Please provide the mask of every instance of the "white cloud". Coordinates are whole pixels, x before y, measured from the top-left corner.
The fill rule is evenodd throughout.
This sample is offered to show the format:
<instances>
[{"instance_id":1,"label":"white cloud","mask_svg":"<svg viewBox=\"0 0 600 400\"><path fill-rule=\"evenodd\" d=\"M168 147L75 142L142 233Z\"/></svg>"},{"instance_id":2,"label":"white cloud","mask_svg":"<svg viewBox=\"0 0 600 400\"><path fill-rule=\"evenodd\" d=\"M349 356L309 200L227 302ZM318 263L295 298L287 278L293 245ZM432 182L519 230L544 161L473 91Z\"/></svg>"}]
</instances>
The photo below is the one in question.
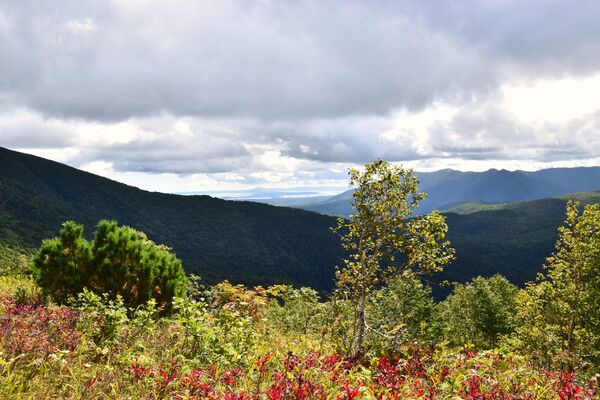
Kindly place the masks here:
<instances>
[{"instance_id":1,"label":"white cloud","mask_svg":"<svg viewBox=\"0 0 600 400\"><path fill-rule=\"evenodd\" d=\"M576 78L572 77L552 80L548 79L523 82L519 84L508 84L502 87L502 92L504 99L503 104L509 112L520 120L532 123L536 122L557 123L584 117L600 110L600 72L588 77Z\"/></svg>"},{"instance_id":2,"label":"white cloud","mask_svg":"<svg viewBox=\"0 0 600 400\"><path fill-rule=\"evenodd\" d=\"M66 29L74 33L82 33L84 34L96 30L96 25L92 18L85 18L83 19L73 19L66 22L65 25Z\"/></svg>"}]
</instances>

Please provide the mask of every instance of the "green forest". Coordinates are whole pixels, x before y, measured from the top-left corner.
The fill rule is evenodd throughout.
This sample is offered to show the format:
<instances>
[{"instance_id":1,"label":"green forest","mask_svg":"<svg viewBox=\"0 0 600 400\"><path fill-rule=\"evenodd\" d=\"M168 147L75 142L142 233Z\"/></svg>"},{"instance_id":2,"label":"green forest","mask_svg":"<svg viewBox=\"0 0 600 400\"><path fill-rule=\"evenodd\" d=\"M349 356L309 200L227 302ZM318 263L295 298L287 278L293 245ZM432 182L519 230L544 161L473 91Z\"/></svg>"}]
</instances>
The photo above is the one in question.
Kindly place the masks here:
<instances>
[{"instance_id":1,"label":"green forest","mask_svg":"<svg viewBox=\"0 0 600 400\"><path fill-rule=\"evenodd\" d=\"M141 398L218 399L592 399L598 396L600 357L600 205L572 200L559 199L467 214L414 213L425 197L412 171L379 160L349 172L355 212L349 219L338 218L327 232L339 248L337 266L327 293L314 287L281 283L257 285L208 280L188 269L169 244L160 242L152 234L107 218L88 224L81 211L73 210L75 219L58 222L56 227L38 231L46 237L37 246L21 240L27 226L10 225L16 202L4 202L12 238L0 246L0 398ZM521 286L500 274L473 277L460 283L446 284L447 296L434 295L431 282L444 276L464 248L453 242L453 218L489 218L488 225L509 224L493 219L494 213L505 213L514 230L517 221L551 209L562 215L558 227L536 226L538 234L552 229L553 248L535 236L527 243L519 243L521 231L495 238L516 252L546 252L538 274ZM481 234L466 219L462 234L471 233L473 247ZM39 203L39 211L54 209L53 202ZM526 247L539 239L540 247Z\"/></svg>"},{"instance_id":2,"label":"green forest","mask_svg":"<svg viewBox=\"0 0 600 400\"><path fill-rule=\"evenodd\" d=\"M288 284L311 287L321 293L328 293L334 288L335 266L339 266L346 255L337 236L330 234L337 222L336 218L302 210L243 201L227 201L207 196L186 196L148 192L38 157L0 148L0 243L31 253L36 250L43 239L56 236L63 221L72 220L88 228L84 234L90 240L95 225L102 219L114 220L144 232L155 241L170 246L183 263L186 273L200 275L205 283L216 284L226 279L236 284L257 285ZM464 283L477 276L491 277L499 272L519 287L534 279L542 269L545 259L553 250L558 228L564 220L564 212L568 199L573 197L584 203L599 203L600 195L596 192L583 192L571 196L500 205L468 204L443 212L449 227L448 237L456 251L456 257L449 266L439 273L427 278L436 299L441 299L449 293L450 286L438 286L443 281Z\"/></svg>"}]
</instances>

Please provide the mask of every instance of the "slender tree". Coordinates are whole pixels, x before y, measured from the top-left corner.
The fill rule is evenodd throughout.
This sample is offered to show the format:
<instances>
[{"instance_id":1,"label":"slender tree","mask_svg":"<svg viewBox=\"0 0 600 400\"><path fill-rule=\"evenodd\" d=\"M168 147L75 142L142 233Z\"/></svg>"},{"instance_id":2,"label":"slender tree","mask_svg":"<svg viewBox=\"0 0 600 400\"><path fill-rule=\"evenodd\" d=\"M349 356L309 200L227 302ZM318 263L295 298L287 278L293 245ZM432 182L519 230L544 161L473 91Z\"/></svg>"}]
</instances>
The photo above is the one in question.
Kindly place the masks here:
<instances>
[{"instance_id":1,"label":"slender tree","mask_svg":"<svg viewBox=\"0 0 600 400\"><path fill-rule=\"evenodd\" d=\"M529 284L518 298L519 307L518 316L522 324L509 342L523 352L534 357L542 365L561 368L569 371L586 366L600 367L600 205L586 205L581 212L579 203L570 201L567 206L565 223L559 230L559 238L556 244L556 251L548 258L545 268L547 273L538 275L537 282Z\"/></svg>"},{"instance_id":2,"label":"slender tree","mask_svg":"<svg viewBox=\"0 0 600 400\"><path fill-rule=\"evenodd\" d=\"M408 269L412 269L420 273L433 273L441 270L454 258L454 251L445 239L447 228L444 217L435 211L426 215L415 216L415 210L426 195L418 190L418 179L413 175L412 170L393 165L381 160L366 164L364 170L353 169L349 171L350 187L354 189L353 198L354 212L347 221L340 218L334 231L340 233L342 245L349 255L344 261L345 265L337 270L337 292L356 303L355 327L351 352L356 356L362 352L364 340L368 332L368 325L365 312L369 292L388 278Z\"/></svg>"}]
</instances>

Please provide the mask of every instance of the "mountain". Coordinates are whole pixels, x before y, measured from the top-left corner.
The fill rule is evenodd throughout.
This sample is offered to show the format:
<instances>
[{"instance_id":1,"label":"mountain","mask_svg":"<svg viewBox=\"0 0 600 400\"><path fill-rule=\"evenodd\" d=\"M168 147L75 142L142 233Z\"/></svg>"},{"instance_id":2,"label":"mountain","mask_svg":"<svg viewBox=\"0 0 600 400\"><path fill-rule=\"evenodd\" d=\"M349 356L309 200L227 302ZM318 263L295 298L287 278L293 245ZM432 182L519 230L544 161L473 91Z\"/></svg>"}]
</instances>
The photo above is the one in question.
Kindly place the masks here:
<instances>
[{"instance_id":1,"label":"mountain","mask_svg":"<svg viewBox=\"0 0 600 400\"><path fill-rule=\"evenodd\" d=\"M205 281L212 282L225 279L250 284L290 283L308 285L321 289L331 289L333 277L333 266L340 264L341 252L338 239L329 229L337 222L334 218L298 209L284 208L249 202L227 201L206 196L185 196L148 192L41 158L0 148L0 242L26 248L37 248L43 238L55 236L63 221L72 220L85 224L88 236L92 233L98 220L108 218L144 231L154 241L171 246L183 262L187 272L199 274Z\"/></svg>"},{"instance_id":2,"label":"mountain","mask_svg":"<svg viewBox=\"0 0 600 400\"><path fill-rule=\"evenodd\" d=\"M517 202L547 198L570 193L600 189L600 167L581 167L577 168L558 168L548 169L532 172L499 170L493 169L483 172L464 172L447 169L428 173L415 173L420 179L420 189L428 194L428 198L421 203L419 212L426 213L436 209L443 211L448 210L464 203L496 203ZM329 199L303 206L300 208L331 215L349 216L351 212L352 191L347 191Z\"/></svg>"},{"instance_id":3,"label":"mountain","mask_svg":"<svg viewBox=\"0 0 600 400\"><path fill-rule=\"evenodd\" d=\"M329 290L333 287L334 266L340 265L343 256L338 238L328 229L336 223L335 218L302 210L241 201L228 201L205 196L187 196L148 192L41 158L0 148L0 250L7 255L6 246L36 249L43 238L55 236L63 221L72 220L85 224L89 236L100 218L114 219L143 231L156 242L167 244L181 258L188 273L198 273L208 284L224 279L247 284L288 283L311 286L319 290ZM446 213L449 228L448 237L457 251L457 259L440 274L426 280L437 284L443 280L464 282L477 275L504 274L513 282L521 285L534 278L553 249L557 236L556 228L562 224L568 195L562 197L507 204L471 204L466 211ZM464 174L449 170L430 175L432 187L442 185L453 175L460 177ZM600 192L586 192L573 195L587 202L600 202ZM435 286L433 291L438 298L447 294L449 289ZM578 184L585 187L588 183L581 179Z\"/></svg>"}]
</instances>

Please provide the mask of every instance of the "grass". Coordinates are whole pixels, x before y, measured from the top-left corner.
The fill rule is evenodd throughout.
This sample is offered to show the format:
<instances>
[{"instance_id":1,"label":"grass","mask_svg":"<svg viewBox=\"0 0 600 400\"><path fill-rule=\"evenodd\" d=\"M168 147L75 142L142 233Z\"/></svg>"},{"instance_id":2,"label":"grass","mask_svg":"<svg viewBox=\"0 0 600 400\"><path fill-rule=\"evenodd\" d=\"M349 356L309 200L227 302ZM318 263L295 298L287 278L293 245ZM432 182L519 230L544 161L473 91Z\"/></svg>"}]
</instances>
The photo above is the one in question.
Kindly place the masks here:
<instances>
[{"instance_id":1,"label":"grass","mask_svg":"<svg viewBox=\"0 0 600 400\"><path fill-rule=\"evenodd\" d=\"M85 292L67 307L42 302L34 283L26 276L0 277L0 398L127 399L314 399L591 399L595 394L594 383L580 382L575 374L551 372L533 368L525 357L494 350L478 353L465 349L451 349L442 344L419 347L407 343L393 354L369 354L359 359L347 358L337 352L333 332L326 323L298 310L287 310L263 289L251 290L225 283L202 293L205 300L178 299L174 314L160 318L153 302L134 310L128 309L118 300L111 301ZM297 324L299 316L306 319Z\"/></svg>"}]
</instances>

